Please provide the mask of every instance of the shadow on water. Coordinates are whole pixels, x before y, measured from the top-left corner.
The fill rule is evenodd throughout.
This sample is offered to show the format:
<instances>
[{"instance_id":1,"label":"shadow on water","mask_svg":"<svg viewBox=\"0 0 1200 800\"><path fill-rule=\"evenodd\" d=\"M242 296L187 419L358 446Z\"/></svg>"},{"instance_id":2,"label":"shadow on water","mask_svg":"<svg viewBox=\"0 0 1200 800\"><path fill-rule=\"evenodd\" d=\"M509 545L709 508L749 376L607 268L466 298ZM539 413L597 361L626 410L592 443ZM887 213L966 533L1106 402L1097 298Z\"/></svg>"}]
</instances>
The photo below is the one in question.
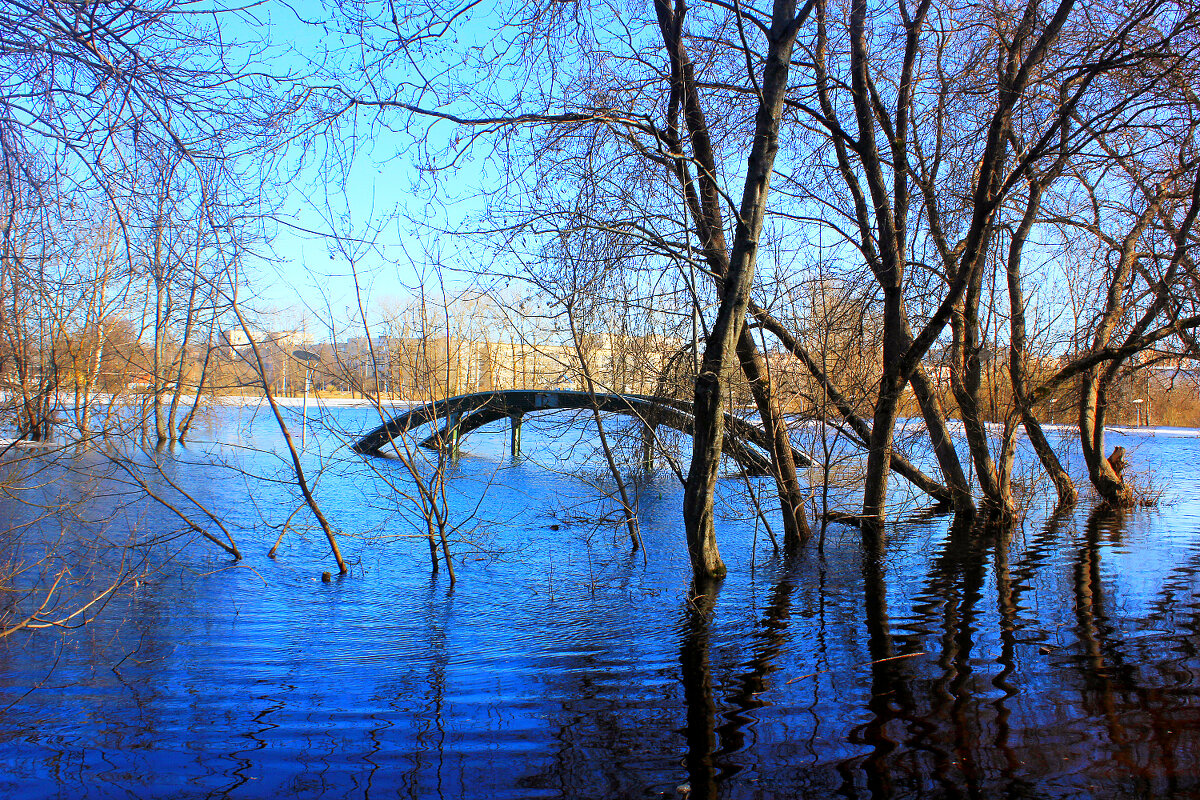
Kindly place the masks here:
<instances>
[{"instance_id":1,"label":"shadow on water","mask_svg":"<svg viewBox=\"0 0 1200 800\"><path fill-rule=\"evenodd\" d=\"M1101 507L1089 514L1076 547L1073 582L1077 643L1066 663L1080 692L1080 703L1088 718L1094 720L1106 756L1103 765L1111 783L1127 795L1163 797L1193 796L1198 786L1197 713L1195 680L1198 610L1195 579L1199 560L1194 543L1189 558L1169 571L1149 614L1135 626L1130 625L1119 598L1113 598L1104 566L1104 555L1126 538L1131 512ZM1183 626L1178 618L1161 624L1178 615L1188 620Z\"/></svg>"},{"instance_id":2,"label":"shadow on water","mask_svg":"<svg viewBox=\"0 0 1200 800\"><path fill-rule=\"evenodd\" d=\"M861 548L861 609L869 671L864 701L865 720L845 729L846 739L863 753L836 763L837 787L808 774L791 785L797 796L894 797L926 796L1035 798L1058 795L1179 797L1193 793L1198 762L1193 714L1197 620L1195 577L1200 570L1200 548L1193 545L1187 560L1172 569L1142 627L1161 627L1183 609L1190 625L1169 635L1165 654L1144 652L1154 633L1112 619L1102 561L1105 549L1123 541L1128 517L1112 510L1092 511L1077 532L1072 510L1059 510L1025 541L1021 530L955 520L929 561L910 616L899 627L890 620L888 554L868 544ZM746 669L721 682L728 690L714 688L713 623L721 587L695 587L685 607L680 659L686 718L686 783L679 788L690 797L767 796L738 781L742 772L755 773L734 756L752 745L757 713L771 706L771 678L789 637L789 616L800 570L792 562L780 570L747 646ZM1067 568L1071 617L1049 628L1029 601L1057 564ZM1182 705L1172 700L1182 693L1189 699ZM1050 692L1040 708L1038 693Z\"/></svg>"}]
</instances>

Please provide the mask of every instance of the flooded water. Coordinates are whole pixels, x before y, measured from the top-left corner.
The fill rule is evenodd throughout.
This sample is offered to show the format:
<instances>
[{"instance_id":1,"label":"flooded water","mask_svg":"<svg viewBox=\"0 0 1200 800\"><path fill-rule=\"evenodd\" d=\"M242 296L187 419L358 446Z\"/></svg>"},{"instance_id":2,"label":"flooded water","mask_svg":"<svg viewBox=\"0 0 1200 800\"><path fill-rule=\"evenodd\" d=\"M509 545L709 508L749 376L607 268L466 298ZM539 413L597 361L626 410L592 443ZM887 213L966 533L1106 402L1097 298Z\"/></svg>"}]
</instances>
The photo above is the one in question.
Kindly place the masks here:
<instances>
[{"instance_id":1,"label":"flooded water","mask_svg":"<svg viewBox=\"0 0 1200 800\"><path fill-rule=\"evenodd\" d=\"M238 566L193 534L163 505L143 502L130 475L95 452L23 472L0 512L28 525L13 542L12 559L44 551L48 536L62 539L43 575L74 562L60 596L63 609L110 578L119 552L146 557L147 577L113 594L86 627L17 632L0 643L0 797L64 798L360 798L1193 797L1200 786L1200 438L1134 431L1109 437L1128 448L1133 469L1152 469L1168 495L1160 506L1120 515L1090 513L1087 506L1055 519L1035 509L1020 528L1004 534L958 528L948 518L909 512L890 529L885 552L866 552L852 528L830 527L822 555L815 546L791 561L775 556L766 532L750 515L731 512L718 528L729 577L694 594L681 532L679 489L669 470L637 490L645 553L631 554L621 526L600 525L588 482L555 467L590 463L586 436L526 424L527 459L512 463L504 453L505 431L479 432L449 478L458 583L430 573L428 547L413 527L412 486L399 462L353 456L329 430L310 430L304 464L352 566L349 576L323 584L320 571L335 570L322 536L301 511L272 421L247 410L222 412L195 443L139 475L152 489L194 520L205 522L179 489L220 518L247 557ZM324 410L346 432L372 428L366 410ZM265 554L291 517L276 560Z\"/></svg>"}]
</instances>

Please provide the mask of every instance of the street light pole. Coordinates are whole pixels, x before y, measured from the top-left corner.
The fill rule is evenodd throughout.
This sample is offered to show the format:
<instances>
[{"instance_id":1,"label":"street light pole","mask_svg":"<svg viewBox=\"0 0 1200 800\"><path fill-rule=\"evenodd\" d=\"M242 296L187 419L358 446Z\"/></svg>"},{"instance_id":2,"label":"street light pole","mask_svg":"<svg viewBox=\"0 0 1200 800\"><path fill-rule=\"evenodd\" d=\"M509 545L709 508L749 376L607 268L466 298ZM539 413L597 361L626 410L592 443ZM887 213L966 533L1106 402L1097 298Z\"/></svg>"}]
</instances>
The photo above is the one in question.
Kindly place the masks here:
<instances>
[{"instance_id":1,"label":"street light pole","mask_svg":"<svg viewBox=\"0 0 1200 800\"><path fill-rule=\"evenodd\" d=\"M305 380L302 409L302 448L306 447L307 412L308 394L311 384L311 372L313 364L320 362L320 356L307 350L299 349L293 351L292 355L303 362L305 367Z\"/></svg>"}]
</instances>

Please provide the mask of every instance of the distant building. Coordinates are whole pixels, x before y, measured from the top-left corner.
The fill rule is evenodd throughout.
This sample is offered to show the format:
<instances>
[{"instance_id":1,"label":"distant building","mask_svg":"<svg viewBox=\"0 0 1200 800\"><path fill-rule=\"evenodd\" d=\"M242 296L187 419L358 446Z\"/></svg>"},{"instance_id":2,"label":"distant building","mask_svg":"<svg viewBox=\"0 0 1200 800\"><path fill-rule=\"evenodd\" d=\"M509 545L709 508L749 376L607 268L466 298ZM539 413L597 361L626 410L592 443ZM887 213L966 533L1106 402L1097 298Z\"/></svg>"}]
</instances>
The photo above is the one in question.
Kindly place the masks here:
<instances>
[{"instance_id":1,"label":"distant building","mask_svg":"<svg viewBox=\"0 0 1200 800\"><path fill-rule=\"evenodd\" d=\"M249 336L244 328L239 327L222 332L221 337L221 354L228 358L245 358L251 356L251 336L254 343L273 352L281 350L288 351L311 343L311 338L302 332L290 331L269 332L249 328ZM264 357L268 354L263 352Z\"/></svg>"},{"instance_id":2,"label":"distant building","mask_svg":"<svg viewBox=\"0 0 1200 800\"><path fill-rule=\"evenodd\" d=\"M582 389L585 385L583 364L600 392L655 393L670 356L679 349L681 343L659 337L617 337L606 335L587 338L578 350L573 344L532 343L519 340L471 340L455 337L406 338L382 337L373 342L369 352L365 341L353 340L337 345L340 370L371 390L412 399L444 397L481 391L520 389Z\"/></svg>"}]
</instances>

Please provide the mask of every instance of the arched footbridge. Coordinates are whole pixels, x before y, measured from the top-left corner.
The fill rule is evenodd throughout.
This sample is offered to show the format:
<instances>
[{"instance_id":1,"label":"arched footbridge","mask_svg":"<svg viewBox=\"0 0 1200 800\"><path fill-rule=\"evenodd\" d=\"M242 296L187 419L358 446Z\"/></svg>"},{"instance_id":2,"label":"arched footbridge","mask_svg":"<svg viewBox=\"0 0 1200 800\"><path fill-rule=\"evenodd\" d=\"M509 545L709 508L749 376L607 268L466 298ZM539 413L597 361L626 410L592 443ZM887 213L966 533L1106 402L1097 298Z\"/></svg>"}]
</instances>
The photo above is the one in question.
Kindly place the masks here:
<instances>
[{"instance_id":1,"label":"arched footbridge","mask_svg":"<svg viewBox=\"0 0 1200 800\"><path fill-rule=\"evenodd\" d=\"M371 455L383 455L389 445L425 425L440 424L439 429L422 440L421 445L427 447L446 447L456 453L461 437L487 424L507 418L511 424L511 447L514 455L519 455L521 423L525 414L557 410L598 410L603 413L625 415L638 419L650 430L660 425L691 435L694 421L691 403L660 397L625 394L594 394L573 390L509 390L476 393L458 396L416 407L397 415L361 438L353 447L355 452ZM769 440L761 428L728 412L725 416L724 452L750 474L770 474ZM799 467L812 464L811 457L793 448L793 457Z\"/></svg>"}]
</instances>

